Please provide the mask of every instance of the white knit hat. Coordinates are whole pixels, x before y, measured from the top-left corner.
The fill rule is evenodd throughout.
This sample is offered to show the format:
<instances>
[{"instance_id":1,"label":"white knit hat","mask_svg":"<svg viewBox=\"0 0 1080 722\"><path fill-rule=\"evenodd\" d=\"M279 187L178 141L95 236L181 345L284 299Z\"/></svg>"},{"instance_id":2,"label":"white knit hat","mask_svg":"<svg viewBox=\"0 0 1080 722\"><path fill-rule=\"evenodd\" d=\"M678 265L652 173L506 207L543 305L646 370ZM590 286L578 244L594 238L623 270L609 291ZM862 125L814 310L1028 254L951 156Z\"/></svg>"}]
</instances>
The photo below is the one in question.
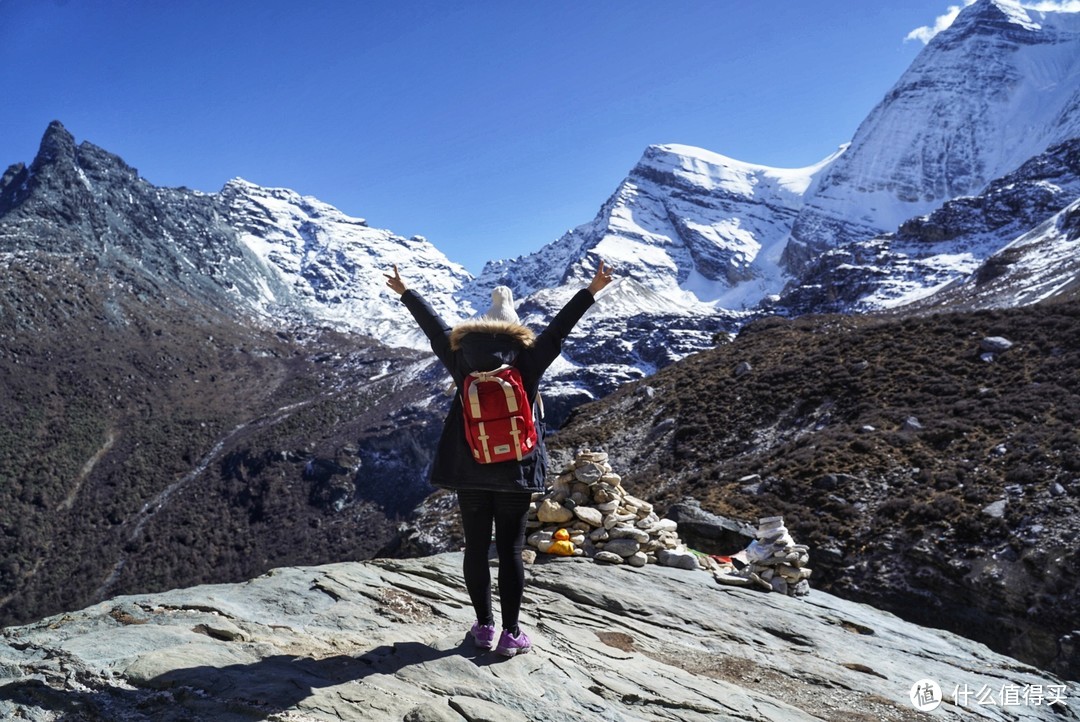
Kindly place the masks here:
<instances>
[{"instance_id":1,"label":"white knit hat","mask_svg":"<svg viewBox=\"0 0 1080 722\"><path fill-rule=\"evenodd\" d=\"M511 288L504 286L496 286L492 292L492 305L481 317L482 319L504 321L519 324L520 320L514 306L513 294Z\"/></svg>"}]
</instances>

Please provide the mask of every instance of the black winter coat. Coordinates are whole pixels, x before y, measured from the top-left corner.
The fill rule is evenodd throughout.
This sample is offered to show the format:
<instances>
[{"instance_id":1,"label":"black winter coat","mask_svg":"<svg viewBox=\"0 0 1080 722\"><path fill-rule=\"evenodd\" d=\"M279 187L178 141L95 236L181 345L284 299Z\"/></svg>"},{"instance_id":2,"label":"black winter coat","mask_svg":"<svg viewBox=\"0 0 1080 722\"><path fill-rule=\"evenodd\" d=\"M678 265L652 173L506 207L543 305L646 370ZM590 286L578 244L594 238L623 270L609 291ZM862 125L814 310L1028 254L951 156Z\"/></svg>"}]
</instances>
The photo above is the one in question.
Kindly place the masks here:
<instances>
[{"instance_id":1,"label":"black winter coat","mask_svg":"<svg viewBox=\"0 0 1080 722\"><path fill-rule=\"evenodd\" d=\"M583 288L560 311L541 334L534 339L531 331L518 324L484 320L465 322L451 330L418 293L408 289L400 298L429 339L434 352L448 370L460 391L467 374L478 370L487 371L512 362L520 372L529 399L535 399L542 374L560 354L563 342L578 321L594 302L592 294ZM478 489L498 491L544 491L548 456L543 441L543 427L536 417L539 440L537 447L519 462L514 460L491 464L480 464L475 461L465 437L461 394L456 393L448 413L432 465L429 483L438 487L452 489Z\"/></svg>"}]
</instances>

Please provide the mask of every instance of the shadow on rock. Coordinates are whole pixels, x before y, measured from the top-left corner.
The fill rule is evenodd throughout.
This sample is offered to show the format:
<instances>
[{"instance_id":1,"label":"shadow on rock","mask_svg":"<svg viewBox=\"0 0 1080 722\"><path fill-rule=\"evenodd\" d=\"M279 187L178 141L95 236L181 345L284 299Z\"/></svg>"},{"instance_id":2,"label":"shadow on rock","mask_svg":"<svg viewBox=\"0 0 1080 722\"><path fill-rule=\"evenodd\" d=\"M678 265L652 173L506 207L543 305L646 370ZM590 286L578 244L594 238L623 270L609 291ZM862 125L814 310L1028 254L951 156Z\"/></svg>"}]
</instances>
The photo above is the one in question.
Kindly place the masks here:
<instances>
[{"instance_id":1,"label":"shadow on rock","mask_svg":"<svg viewBox=\"0 0 1080 722\"><path fill-rule=\"evenodd\" d=\"M123 720L188 721L194 719L221 722L265 719L271 715L293 708L319 689L360 681L372 674L392 675L405 667L427 663L451 656L474 657L475 652L471 643L464 641L455 647L442 650L416 642L404 642L380 646L358 657L340 655L318 659L277 655L249 664L239 664L222 667L202 666L173 670L138 683L135 689L100 687L96 689L71 689L71 676L61 689L37 679L21 680L0 687L0 699L53 712L61 722L119 722ZM489 664L487 657L474 659L479 666Z\"/></svg>"}]
</instances>

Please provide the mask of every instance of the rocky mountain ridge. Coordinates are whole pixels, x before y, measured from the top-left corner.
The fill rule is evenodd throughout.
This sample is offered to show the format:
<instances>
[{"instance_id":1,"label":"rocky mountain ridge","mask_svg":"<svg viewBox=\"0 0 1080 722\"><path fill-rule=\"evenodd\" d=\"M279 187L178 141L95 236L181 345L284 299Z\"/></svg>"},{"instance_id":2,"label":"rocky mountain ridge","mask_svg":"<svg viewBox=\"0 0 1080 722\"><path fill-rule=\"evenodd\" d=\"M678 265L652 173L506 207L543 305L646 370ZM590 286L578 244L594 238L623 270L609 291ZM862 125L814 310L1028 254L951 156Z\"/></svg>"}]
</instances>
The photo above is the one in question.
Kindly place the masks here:
<instances>
[{"instance_id":1,"label":"rocky mountain ridge","mask_svg":"<svg viewBox=\"0 0 1080 722\"><path fill-rule=\"evenodd\" d=\"M8 215L32 197L38 174L61 163L55 195L86 185L79 200L58 209L65 219L97 204L161 242L135 254L134 262L169 267L189 285L206 283L183 269L189 261L216 281L201 292L225 294L217 303L245 308L276 324L314 322L423 350L425 342L381 284L384 268L399 261L409 281L451 322L485 310L493 285L509 284L533 323L543 324L569 292L586 282L598 258L613 261L626 282L587 319L588 333L567 344L566 365L551 372L559 409L606 394L628 379L640 378L735 331L764 307L796 313L893 307L918 299L925 308L934 289L977 273L980 263L1075 199L1076 171L1066 159L1053 181L1055 198L1048 204L1033 167L1052 163L1080 134L1072 109L1080 99L1075 82L1080 32L1079 12L1026 10L1010 0L982 0L964 9L954 25L933 40L858 130L851 144L807 169L765 168L685 145L651 146L593 219L531 255L491 263L475 280L423 238L405 239L289 189L263 189L238 179L214 195L150 187L119 159L84 142L87 169L79 167L73 139L61 128L49 132L31 169L13 165L0 185L0 212ZM955 226L969 218L975 226L935 238L932 250L915 240L945 217ZM15 231L57 251L76 247L32 223ZM958 209L980 204L1011 216L992 228ZM78 223L105 248L117 225L85 218ZM206 242L169 249L169 239L185 234ZM124 186L137 183L143 202L125 202ZM1009 305L1015 293L997 300L983 288L983 303ZM1026 198L1006 184L1017 175L1031 194ZM183 219L148 225L139 218L168 218L171 210Z\"/></svg>"},{"instance_id":2,"label":"rocky mountain ridge","mask_svg":"<svg viewBox=\"0 0 1080 722\"><path fill-rule=\"evenodd\" d=\"M825 251L811 264L798 285L785 292L774 306L793 316L808 312L866 312L891 309L917 310L939 307L1009 307L1033 303L1065 291L1077 274L1067 261L1076 231L1070 231L1070 209L1080 197L1080 137L1053 147L1023 164L1019 169L991 182L981 194L952 199L930 214L906 221L895 231ZM1061 260L1049 262L1056 255Z\"/></svg>"},{"instance_id":3,"label":"rocky mountain ridge","mask_svg":"<svg viewBox=\"0 0 1080 722\"><path fill-rule=\"evenodd\" d=\"M522 295L548 284L581 277L586 272L578 260L585 254L619 256L624 248L629 274L689 309L701 302L734 312L774 305L781 291L797 294L804 285L829 287L814 264L823 253L839 248L837 276L844 281L844 255L867 256L861 247L902 226L907 228L951 202L962 205L970 196L992 206L1002 198L1001 179L1014 174L1039 174L1032 166L1049 163L1080 135L1080 87L1076 82L1080 52L1080 13L1067 8L1033 10L1011 0L980 0L962 10L954 24L934 38L860 126L851 142L816 166L796 171L766 169L686 146L651 147L591 223L579 227L533 255L489 264L480 277L485 285L505 282ZM860 277L861 297L877 292L894 306L909 299L897 293L896 286L918 286L926 296L941 280L941 263L926 261L891 271L886 267ZM1050 217L1036 197L1018 203L1011 226L1000 222L992 231L977 223L967 234L982 232L983 259ZM1070 167L1055 177L1058 211L1075 198L1076 172ZM937 259L967 254L970 243L937 237ZM809 296L791 312L838 310L839 300ZM971 267L954 264L948 268L953 278ZM707 238L710 253L691 251ZM1014 295L1005 295L996 305L1009 306ZM766 178L789 178L780 184L764 182ZM1006 214L1014 198L997 207Z\"/></svg>"},{"instance_id":4,"label":"rocky mountain ridge","mask_svg":"<svg viewBox=\"0 0 1080 722\"><path fill-rule=\"evenodd\" d=\"M700 313L722 308L736 308L776 285L774 266L814 177L835 160L835 156L803 169L779 169L749 164L698 148L675 145L651 146L590 223L582 225L537 252L519 259L489 262L475 283L481 290L502 282L523 296L570 282L586 283L593 270L585 256L608 259L620 272L660 297L673 309L693 309ZM746 283L751 290L736 289Z\"/></svg>"},{"instance_id":5,"label":"rocky mountain ridge","mask_svg":"<svg viewBox=\"0 0 1080 722\"><path fill-rule=\"evenodd\" d=\"M426 339L411 321L411 317L384 287L384 275L395 262L405 266L411 284L451 323L475 314L473 307L459 302L456 295L471 276L422 237L404 238L386 230L372 228L362 219L349 217L337 209L314 198L286 189L265 188L234 178L218 194L227 209L225 218L238 231L240 243L263 260L271 278L266 287L265 310L290 307L289 299L277 299L272 289L277 285L287 285L298 302L294 311L302 323L312 320L369 336L392 346L427 348Z\"/></svg>"},{"instance_id":6,"label":"rocky mountain ridge","mask_svg":"<svg viewBox=\"0 0 1080 722\"><path fill-rule=\"evenodd\" d=\"M144 297L157 301L181 303L190 298L237 313L265 285L285 299L289 290L265 277L258 258L234 242L234 234L225 222L213 196L181 189L158 188L139 177L138 172L117 156L90 143L75 144L73 136L56 121L45 132L37 156L29 167L19 163L8 168L0 181L0 251L6 259L38 252L93 265L100 274L137 282ZM122 286L116 294L131 292Z\"/></svg>"}]
</instances>

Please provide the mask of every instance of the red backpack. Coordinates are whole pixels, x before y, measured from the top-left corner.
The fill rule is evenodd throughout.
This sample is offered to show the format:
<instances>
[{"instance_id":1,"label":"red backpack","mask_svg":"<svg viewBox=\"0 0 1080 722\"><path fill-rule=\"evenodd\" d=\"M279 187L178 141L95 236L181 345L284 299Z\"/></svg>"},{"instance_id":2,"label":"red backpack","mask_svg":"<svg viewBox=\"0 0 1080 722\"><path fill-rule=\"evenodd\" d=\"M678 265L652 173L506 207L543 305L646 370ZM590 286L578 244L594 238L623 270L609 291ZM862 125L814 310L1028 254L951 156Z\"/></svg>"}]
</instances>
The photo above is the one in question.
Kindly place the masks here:
<instances>
[{"instance_id":1,"label":"red backpack","mask_svg":"<svg viewBox=\"0 0 1080 722\"><path fill-rule=\"evenodd\" d=\"M465 377L462 393L466 439L476 461L483 464L514 460L520 461L537 445L538 437L531 406L526 395L521 375L516 367L504 365L491 371L474 371Z\"/></svg>"}]
</instances>

